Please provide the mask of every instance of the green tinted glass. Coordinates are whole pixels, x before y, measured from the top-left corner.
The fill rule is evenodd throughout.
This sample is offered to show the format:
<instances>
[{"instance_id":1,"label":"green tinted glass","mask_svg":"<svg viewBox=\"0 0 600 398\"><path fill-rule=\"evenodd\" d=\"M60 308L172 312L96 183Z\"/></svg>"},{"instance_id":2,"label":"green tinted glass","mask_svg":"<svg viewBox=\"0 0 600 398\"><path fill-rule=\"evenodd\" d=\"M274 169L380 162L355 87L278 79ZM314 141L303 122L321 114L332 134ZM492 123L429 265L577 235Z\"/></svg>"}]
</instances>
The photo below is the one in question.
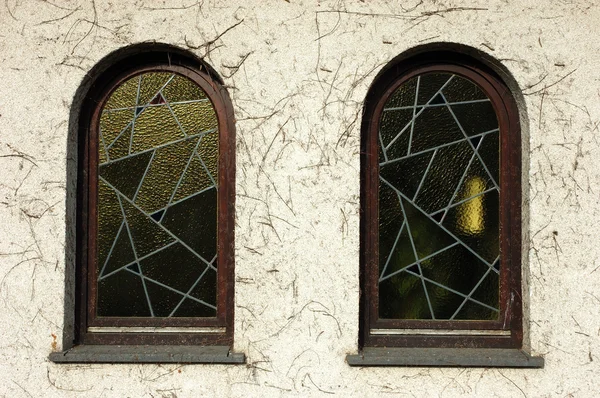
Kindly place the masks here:
<instances>
[{"instance_id":1,"label":"green tinted glass","mask_svg":"<svg viewBox=\"0 0 600 398\"><path fill-rule=\"evenodd\" d=\"M217 256L217 207L219 138L216 112L205 92L194 82L186 77L168 72L148 72L130 78L115 88L102 108L99 126L98 157L99 161L97 261L98 297L97 315L128 317L215 317L217 297L216 280Z\"/></svg>"}]
</instances>

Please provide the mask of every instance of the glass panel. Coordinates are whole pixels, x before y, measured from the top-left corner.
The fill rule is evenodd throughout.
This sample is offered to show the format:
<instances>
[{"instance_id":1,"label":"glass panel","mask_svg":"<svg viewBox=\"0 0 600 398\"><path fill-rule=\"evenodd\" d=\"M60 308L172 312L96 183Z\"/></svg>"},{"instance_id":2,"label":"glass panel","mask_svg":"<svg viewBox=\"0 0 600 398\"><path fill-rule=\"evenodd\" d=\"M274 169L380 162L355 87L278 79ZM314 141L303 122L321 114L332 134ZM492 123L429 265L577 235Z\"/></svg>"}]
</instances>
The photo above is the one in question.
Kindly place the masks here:
<instances>
[{"instance_id":1,"label":"glass panel","mask_svg":"<svg viewBox=\"0 0 600 398\"><path fill-rule=\"evenodd\" d=\"M481 100L485 101L489 101L486 95L476 84L465 78L455 75L451 81L443 90L445 98L449 103Z\"/></svg>"},{"instance_id":2,"label":"glass panel","mask_svg":"<svg viewBox=\"0 0 600 398\"><path fill-rule=\"evenodd\" d=\"M457 187L460 183L466 168L473 154L471 147L463 141L437 150L435 157L427 174L423 180L423 184L416 198L416 204L426 212L430 214L446 207L450 202ZM448 165L453 165L453 167L448 167Z\"/></svg>"},{"instance_id":3,"label":"glass panel","mask_svg":"<svg viewBox=\"0 0 600 398\"><path fill-rule=\"evenodd\" d=\"M146 280L146 286L152 305L154 316L159 317L168 317L178 305L185 297L181 294L156 283Z\"/></svg>"},{"instance_id":4,"label":"glass panel","mask_svg":"<svg viewBox=\"0 0 600 398\"><path fill-rule=\"evenodd\" d=\"M186 294L205 269L208 266L192 253L179 243L177 243L141 261L140 265L145 276L153 281L169 287L183 294Z\"/></svg>"},{"instance_id":5,"label":"glass panel","mask_svg":"<svg viewBox=\"0 0 600 398\"><path fill-rule=\"evenodd\" d=\"M496 114L491 102L481 102L475 103L453 105L450 107L463 131L470 136L492 130L498 128L498 123L496 119Z\"/></svg>"},{"instance_id":6,"label":"glass panel","mask_svg":"<svg viewBox=\"0 0 600 398\"><path fill-rule=\"evenodd\" d=\"M386 262L395 245L397 234L403 226L404 219L401 211L399 211L400 207L398 196L395 191L385 184L381 184L379 188L379 211L381 215L379 219L379 228L380 232L379 251L380 256L379 261L381 273Z\"/></svg>"},{"instance_id":7,"label":"glass panel","mask_svg":"<svg viewBox=\"0 0 600 398\"><path fill-rule=\"evenodd\" d=\"M211 305L216 306L216 281L217 275L216 271L211 268L209 268L194 288L190 293L190 295Z\"/></svg>"},{"instance_id":8,"label":"glass panel","mask_svg":"<svg viewBox=\"0 0 600 398\"><path fill-rule=\"evenodd\" d=\"M135 204L148 213L153 213L165 207L169 204L171 197L187 167L194 155L194 150L197 144L198 139L196 138L177 142L162 148L156 149L154 158L145 176Z\"/></svg>"},{"instance_id":9,"label":"glass panel","mask_svg":"<svg viewBox=\"0 0 600 398\"><path fill-rule=\"evenodd\" d=\"M192 135L213 129L217 129L218 125L215 113L211 103L207 101L203 102L198 102L178 104L172 104L171 107L182 128L187 135Z\"/></svg>"},{"instance_id":10,"label":"glass panel","mask_svg":"<svg viewBox=\"0 0 600 398\"><path fill-rule=\"evenodd\" d=\"M385 111L382 115L379 131L381 139L386 147L390 146L386 151L388 159L395 159L406 155L408 148L408 144L410 132L410 125L413 115L412 106L411 109L404 109Z\"/></svg>"},{"instance_id":11,"label":"glass panel","mask_svg":"<svg viewBox=\"0 0 600 398\"><path fill-rule=\"evenodd\" d=\"M419 155L409 157L405 157L397 161L394 161L380 167L380 177L386 180L392 188L399 191L409 198L413 198L422 180L428 165L434 152L427 152Z\"/></svg>"},{"instance_id":12,"label":"glass panel","mask_svg":"<svg viewBox=\"0 0 600 398\"><path fill-rule=\"evenodd\" d=\"M499 242L498 238L499 222L499 195L497 190L495 189L485 194L476 196L472 199L453 206L448 212L443 224L448 230L488 263L492 263L499 254ZM472 192L477 192L481 190L481 186L479 181L475 181L470 187L477 190Z\"/></svg>"},{"instance_id":13,"label":"glass panel","mask_svg":"<svg viewBox=\"0 0 600 398\"><path fill-rule=\"evenodd\" d=\"M108 164L100 165L100 175L109 183L126 196L133 200L142 179L148 167L152 154L148 152L139 155L112 162ZM122 171L127 169L127 174Z\"/></svg>"},{"instance_id":14,"label":"glass panel","mask_svg":"<svg viewBox=\"0 0 600 398\"><path fill-rule=\"evenodd\" d=\"M421 279L407 273L403 273L392 277L383 281L379 284L379 317L386 319L431 319L431 312L429 308L428 302Z\"/></svg>"},{"instance_id":15,"label":"glass panel","mask_svg":"<svg viewBox=\"0 0 600 398\"><path fill-rule=\"evenodd\" d=\"M210 175L215 183L218 179L218 132L213 132L208 134L207 134L202 137L198 148L198 154L205 166Z\"/></svg>"},{"instance_id":16,"label":"glass panel","mask_svg":"<svg viewBox=\"0 0 600 398\"><path fill-rule=\"evenodd\" d=\"M117 160L126 157L130 152L129 147L130 149L132 130L132 123L127 125L127 126L115 139L112 144L107 144L109 158L113 160ZM102 149L99 150L102 151Z\"/></svg>"},{"instance_id":17,"label":"glass panel","mask_svg":"<svg viewBox=\"0 0 600 398\"><path fill-rule=\"evenodd\" d=\"M143 283L140 276L125 270L98 281L98 308L97 312L98 316L142 317L146 316L150 316L150 311L146 297Z\"/></svg>"},{"instance_id":18,"label":"glass panel","mask_svg":"<svg viewBox=\"0 0 600 398\"><path fill-rule=\"evenodd\" d=\"M98 237L97 241L98 261L99 267L103 266L122 226L123 220L122 214L117 196L104 182L100 181L98 188L98 211L99 215L98 222Z\"/></svg>"},{"instance_id":19,"label":"glass panel","mask_svg":"<svg viewBox=\"0 0 600 398\"><path fill-rule=\"evenodd\" d=\"M186 298L176 310L173 316L180 317L216 317L216 308L208 306L208 305L199 301L188 298Z\"/></svg>"},{"instance_id":20,"label":"glass panel","mask_svg":"<svg viewBox=\"0 0 600 398\"><path fill-rule=\"evenodd\" d=\"M415 120L414 130L412 134L411 153L416 153L445 144L459 140L464 139L464 136L448 108L449 107L431 107L424 108L420 114Z\"/></svg>"},{"instance_id":21,"label":"glass panel","mask_svg":"<svg viewBox=\"0 0 600 398\"><path fill-rule=\"evenodd\" d=\"M216 286L217 248L217 193L219 142L218 126L215 110L203 90L188 78L168 72L149 72L128 79L115 89L102 109L100 120L101 139L99 143L98 231L97 242L98 302L97 315L131 317L216 317L217 290Z\"/></svg>"},{"instance_id":22,"label":"glass panel","mask_svg":"<svg viewBox=\"0 0 600 398\"><path fill-rule=\"evenodd\" d=\"M418 76L397 89L399 94L393 93L384 109L403 106L400 110L383 111L380 123L382 133L378 140L380 145L379 232L379 317L389 319L484 320L497 319L499 304L499 194L498 181L499 165L498 122L490 101L476 84L460 76L444 73L431 73ZM417 94L417 106L397 100L406 97L411 90ZM407 121L415 114L414 125ZM395 144L399 148L390 156ZM393 119L392 112L398 112Z\"/></svg>"},{"instance_id":23,"label":"glass panel","mask_svg":"<svg viewBox=\"0 0 600 398\"><path fill-rule=\"evenodd\" d=\"M184 243L209 263L216 254L217 212L217 190L212 188L193 196L179 203L173 205L166 210L162 223L165 227L171 231Z\"/></svg>"},{"instance_id":24,"label":"glass panel","mask_svg":"<svg viewBox=\"0 0 600 398\"><path fill-rule=\"evenodd\" d=\"M412 78L403 84L393 93L388 101L385 105L385 109L408 106L411 107L414 105L415 92L417 84L417 78Z\"/></svg>"},{"instance_id":25,"label":"glass panel","mask_svg":"<svg viewBox=\"0 0 600 398\"><path fill-rule=\"evenodd\" d=\"M143 106L149 103L159 94L160 94L161 90L169 80L171 78L175 76L171 73L161 72L152 72L141 75L141 83L137 105Z\"/></svg>"},{"instance_id":26,"label":"glass panel","mask_svg":"<svg viewBox=\"0 0 600 398\"><path fill-rule=\"evenodd\" d=\"M175 195L174 200L177 201L190 196L200 191L214 186L214 183L208 173L207 170L202 163L199 156L194 156L191 161L189 166L185 172Z\"/></svg>"},{"instance_id":27,"label":"glass panel","mask_svg":"<svg viewBox=\"0 0 600 398\"><path fill-rule=\"evenodd\" d=\"M207 97L203 90L190 80L180 75L176 75L163 90L162 92L166 100L172 103L177 102L190 101L207 100Z\"/></svg>"},{"instance_id":28,"label":"glass panel","mask_svg":"<svg viewBox=\"0 0 600 398\"><path fill-rule=\"evenodd\" d=\"M429 74L419 76L418 95L418 105L422 105L440 102L441 98L439 97L440 89L451 82L455 78L453 75L446 73L431 73Z\"/></svg>"},{"instance_id":29,"label":"glass panel","mask_svg":"<svg viewBox=\"0 0 600 398\"><path fill-rule=\"evenodd\" d=\"M134 136L132 142L131 152L133 153L151 149L157 146L185 137L177 122L169 109L166 105L160 105L158 106L151 106L144 109L139 115L134 122Z\"/></svg>"},{"instance_id":30,"label":"glass panel","mask_svg":"<svg viewBox=\"0 0 600 398\"><path fill-rule=\"evenodd\" d=\"M121 270L126 267L135 265L135 256L125 224L122 224L118 234L110 250L110 257L103 256L107 260L99 263L101 267L99 274L100 278L109 276L113 273Z\"/></svg>"},{"instance_id":31,"label":"glass panel","mask_svg":"<svg viewBox=\"0 0 600 398\"><path fill-rule=\"evenodd\" d=\"M105 111L109 110L127 108L133 108L136 104L136 99L138 91L139 81L139 77L135 77L126 81L118 87L112 92L103 109Z\"/></svg>"},{"instance_id":32,"label":"glass panel","mask_svg":"<svg viewBox=\"0 0 600 398\"><path fill-rule=\"evenodd\" d=\"M104 111L101 116L100 123L100 129L106 146L110 145L132 121L134 114L133 108L109 111Z\"/></svg>"}]
</instances>

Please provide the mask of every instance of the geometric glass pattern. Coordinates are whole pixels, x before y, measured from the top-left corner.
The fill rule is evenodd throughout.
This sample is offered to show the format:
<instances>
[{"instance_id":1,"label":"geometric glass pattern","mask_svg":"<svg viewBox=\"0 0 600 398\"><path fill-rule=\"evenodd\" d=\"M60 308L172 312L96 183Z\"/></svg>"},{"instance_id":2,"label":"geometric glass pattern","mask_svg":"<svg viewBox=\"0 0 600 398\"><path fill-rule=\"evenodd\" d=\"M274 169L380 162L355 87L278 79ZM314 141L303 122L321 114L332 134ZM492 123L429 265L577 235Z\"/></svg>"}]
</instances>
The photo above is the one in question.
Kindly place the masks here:
<instances>
[{"instance_id":1,"label":"geometric glass pattern","mask_svg":"<svg viewBox=\"0 0 600 398\"><path fill-rule=\"evenodd\" d=\"M215 317L217 297L217 194L219 143L217 115L206 94L196 83L184 76L170 72L148 72L131 77L115 88L102 107L99 130L98 156L99 162L97 259L98 281L97 316L132 317Z\"/></svg>"},{"instance_id":2,"label":"geometric glass pattern","mask_svg":"<svg viewBox=\"0 0 600 398\"><path fill-rule=\"evenodd\" d=\"M379 124L379 317L390 319L463 320L499 320L499 284L501 268L499 241L499 128L495 110L486 94L472 80L450 73L425 73L414 77L397 88L385 104Z\"/></svg>"}]
</instances>

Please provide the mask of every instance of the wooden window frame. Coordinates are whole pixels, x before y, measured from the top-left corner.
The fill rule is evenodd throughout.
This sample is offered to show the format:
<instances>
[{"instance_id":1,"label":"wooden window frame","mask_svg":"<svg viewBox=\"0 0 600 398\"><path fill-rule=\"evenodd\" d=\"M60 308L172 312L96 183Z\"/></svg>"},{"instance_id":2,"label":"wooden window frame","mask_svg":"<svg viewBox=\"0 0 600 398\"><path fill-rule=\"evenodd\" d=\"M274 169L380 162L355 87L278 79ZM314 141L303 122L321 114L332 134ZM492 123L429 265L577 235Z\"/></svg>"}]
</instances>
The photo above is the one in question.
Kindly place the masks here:
<instances>
[{"instance_id":1,"label":"wooden window frame","mask_svg":"<svg viewBox=\"0 0 600 398\"><path fill-rule=\"evenodd\" d=\"M360 324L359 347L472 348L521 348L523 343L521 273L521 141L518 109L510 91L494 71L469 57L453 53L432 52L396 63L383 71L372 85L366 98L361 129L361 255L360 262L361 272ZM498 321L454 321L378 319L378 221L378 191L379 175L378 152L378 130L381 115L384 105L394 90L413 76L427 72L446 72L460 75L477 83L489 97L497 114L500 132L500 248L502 255L502 268L500 280L500 317Z\"/></svg>"},{"instance_id":2,"label":"wooden window frame","mask_svg":"<svg viewBox=\"0 0 600 398\"><path fill-rule=\"evenodd\" d=\"M92 84L83 102L79 119L77 198L77 216L75 345L212 345L233 346L234 292L235 133L235 122L232 104L227 91L210 68L198 60L187 57L175 52L149 52L124 59L103 71ZM177 73L190 79L203 89L212 103L217 116L219 133L217 236L218 247L217 288L217 316L213 318L145 318L123 317L96 317L97 286L96 261L98 166L98 133L100 114L104 103L115 88L122 82L135 75L149 71ZM97 329L92 331L88 328L106 328L101 332Z\"/></svg>"}]
</instances>

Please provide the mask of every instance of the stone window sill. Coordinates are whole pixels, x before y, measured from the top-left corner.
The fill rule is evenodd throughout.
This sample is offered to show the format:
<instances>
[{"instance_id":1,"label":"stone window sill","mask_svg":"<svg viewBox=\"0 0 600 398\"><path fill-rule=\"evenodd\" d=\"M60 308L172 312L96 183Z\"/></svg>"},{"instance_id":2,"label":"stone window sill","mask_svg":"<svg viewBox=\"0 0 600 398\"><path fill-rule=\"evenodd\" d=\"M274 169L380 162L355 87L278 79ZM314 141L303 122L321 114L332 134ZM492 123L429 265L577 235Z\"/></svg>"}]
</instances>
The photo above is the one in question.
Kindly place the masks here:
<instances>
[{"instance_id":1,"label":"stone window sill","mask_svg":"<svg viewBox=\"0 0 600 398\"><path fill-rule=\"evenodd\" d=\"M61 352L54 352L49 355L49 360L56 363L152 363L207 364L245 364L245 355L241 353L232 353L229 346L158 346L140 345L122 346L90 345L80 345Z\"/></svg>"},{"instance_id":2,"label":"stone window sill","mask_svg":"<svg viewBox=\"0 0 600 398\"><path fill-rule=\"evenodd\" d=\"M371 366L413 366L436 367L495 367L518 368L544 368L544 357L535 357L519 349L493 349L471 348L379 348L371 347L363 349L359 354L347 355L346 360L349 365L362 367Z\"/></svg>"}]
</instances>

